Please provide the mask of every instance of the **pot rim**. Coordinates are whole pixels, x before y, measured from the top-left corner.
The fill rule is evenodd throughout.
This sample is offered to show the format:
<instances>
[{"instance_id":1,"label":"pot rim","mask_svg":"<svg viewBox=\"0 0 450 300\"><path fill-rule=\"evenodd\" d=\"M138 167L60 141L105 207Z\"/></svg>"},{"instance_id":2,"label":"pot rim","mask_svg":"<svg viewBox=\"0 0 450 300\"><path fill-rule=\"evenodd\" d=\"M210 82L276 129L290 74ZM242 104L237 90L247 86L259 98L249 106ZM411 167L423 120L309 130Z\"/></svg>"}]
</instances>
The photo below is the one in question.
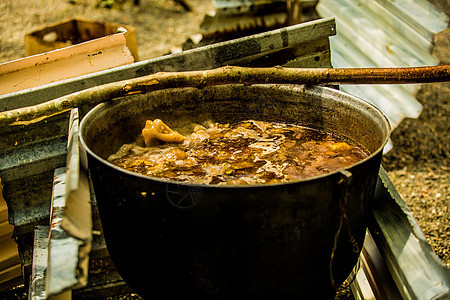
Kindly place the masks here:
<instances>
[{"instance_id":1,"label":"pot rim","mask_svg":"<svg viewBox=\"0 0 450 300\"><path fill-rule=\"evenodd\" d=\"M263 186L281 186L313 181L340 173L344 170L349 170L366 162L379 154L387 144L390 138L391 128L390 122L384 113L377 107L371 103L361 98L351 94L325 86L311 85L255 84L251 86L270 87L275 86L280 89L285 89L291 91L304 93L309 91L311 93L320 91L323 95L323 92L333 95L338 95L346 97L361 104L365 105L378 112L385 122L387 134L384 140L378 148L365 158L349 166L327 173L302 179L277 183L261 184L237 185L200 184L196 183L184 182L172 180L145 175L124 169L106 160L98 155L88 147L84 139L83 130L88 118L97 111L109 104L107 103L100 103L90 110L82 119L80 123L80 134L79 136L82 147L94 158L103 164L115 170L132 176L136 176L145 180L156 181L162 183L179 185L188 187L215 188L238 189L246 189L259 188ZM224 84L237 86L241 84Z\"/></svg>"}]
</instances>

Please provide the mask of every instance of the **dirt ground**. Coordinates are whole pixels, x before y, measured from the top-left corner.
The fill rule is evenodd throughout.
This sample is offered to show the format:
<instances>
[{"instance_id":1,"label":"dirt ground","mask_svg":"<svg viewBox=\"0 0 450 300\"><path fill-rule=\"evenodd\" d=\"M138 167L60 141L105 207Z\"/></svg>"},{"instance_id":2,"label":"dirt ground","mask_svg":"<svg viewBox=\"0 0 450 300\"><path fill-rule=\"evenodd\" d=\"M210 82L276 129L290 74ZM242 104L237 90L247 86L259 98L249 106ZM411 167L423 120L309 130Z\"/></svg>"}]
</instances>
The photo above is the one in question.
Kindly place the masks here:
<instances>
[{"instance_id":1,"label":"dirt ground","mask_svg":"<svg viewBox=\"0 0 450 300\"><path fill-rule=\"evenodd\" d=\"M417 221L425 236L432 247L445 264L450 268L450 221L449 206L450 202L449 191L449 156L450 152L449 137L449 106L450 84L445 82L440 84L428 84L423 86L417 97L424 107L422 114L417 120L410 119L404 120L394 132L391 137L395 145L393 150L383 157L383 165L388 172L390 178Z\"/></svg>"},{"instance_id":2,"label":"dirt ground","mask_svg":"<svg viewBox=\"0 0 450 300\"><path fill-rule=\"evenodd\" d=\"M449 106L450 82L435 84L425 84L416 97L423 104L424 109L419 119L405 119L391 136L395 147L383 159L383 164L395 186L412 212L427 239L432 247L445 264L450 268L450 259L449 176L449 155L450 151L449 128ZM158 0L141 0L139 6L134 6L131 0L102 1L98 0L2 0L0 6L0 63L25 56L24 34L68 18L77 17L93 20L131 25L136 28L139 48L139 55L141 60L157 57L168 53L170 49L181 46L186 39L193 34L198 33L200 25L206 13L215 9L210 0L191 0L187 1L195 10L188 12L176 1ZM449 11L448 1L438 2L444 10ZM109 2L117 3L110 9L102 7ZM447 34L447 48L443 47L444 57L449 56Z\"/></svg>"}]
</instances>

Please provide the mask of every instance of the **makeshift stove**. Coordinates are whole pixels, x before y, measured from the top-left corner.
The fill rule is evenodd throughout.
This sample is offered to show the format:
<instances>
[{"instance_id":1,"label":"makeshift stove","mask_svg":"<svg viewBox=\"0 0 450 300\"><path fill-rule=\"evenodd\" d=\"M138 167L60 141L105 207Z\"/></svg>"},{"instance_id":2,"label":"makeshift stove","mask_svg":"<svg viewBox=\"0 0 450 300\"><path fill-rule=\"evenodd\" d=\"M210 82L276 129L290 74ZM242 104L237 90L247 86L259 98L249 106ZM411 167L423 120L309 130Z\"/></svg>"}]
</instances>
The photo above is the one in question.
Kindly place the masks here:
<instances>
[{"instance_id":1,"label":"makeshift stove","mask_svg":"<svg viewBox=\"0 0 450 300\"><path fill-rule=\"evenodd\" d=\"M76 150L81 148L78 142L78 112L75 108L71 114L67 167L56 169L53 186L51 222L50 226L39 225L35 227L32 266L29 291L31 299L47 299L41 295L56 294L93 299L132 292L116 271L109 257L103 237L94 195L82 168L77 168L73 162L79 162L84 154ZM358 263L345 284L350 285L355 299L443 299L449 295L449 271L434 253L410 212L390 181L386 172L381 167L376 188L373 208L370 215L370 222L364 246ZM70 194L66 190L77 190L77 195L84 195L84 200L90 200L92 204L92 214L94 222L93 238L88 237L76 239L61 226L70 211L70 206L67 201L76 201L71 205L83 206L83 199L67 199ZM85 220L80 226L88 225L91 220ZM87 213L89 208L84 205Z\"/></svg>"},{"instance_id":2,"label":"makeshift stove","mask_svg":"<svg viewBox=\"0 0 450 300\"><path fill-rule=\"evenodd\" d=\"M10 211L9 220L15 227L15 238L19 248L25 281L29 289L29 299L43 299L57 295L78 298L99 298L131 292L115 270L109 257L103 237L94 195L87 177L83 151L78 142L78 120L90 107L81 107L68 114L54 116L46 120L45 125L32 124L27 127L6 129L1 133L8 138L0 143L2 165L0 169L0 175L5 186L5 197ZM317 67L331 67L330 58L329 37L335 34L334 19L322 19L194 49L64 81L32 89L24 93L14 93L0 97L2 110L31 105L104 83L137 77L161 71L205 70L227 65L254 66ZM421 299L444 298L450 295L449 271L434 253L426 241L413 217L391 183L385 171L381 167L379 175L371 221L359 263L348 279L356 299Z\"/></svg>"}]
</instances>

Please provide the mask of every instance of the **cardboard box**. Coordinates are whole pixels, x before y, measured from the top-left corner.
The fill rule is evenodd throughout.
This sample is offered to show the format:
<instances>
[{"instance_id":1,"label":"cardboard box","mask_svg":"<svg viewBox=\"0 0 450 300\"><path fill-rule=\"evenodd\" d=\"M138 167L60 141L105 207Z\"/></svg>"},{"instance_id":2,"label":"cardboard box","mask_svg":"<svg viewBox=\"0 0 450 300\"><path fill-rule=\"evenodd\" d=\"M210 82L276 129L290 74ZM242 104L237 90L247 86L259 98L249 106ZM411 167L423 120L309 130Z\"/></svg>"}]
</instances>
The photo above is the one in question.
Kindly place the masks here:
<instances>
[{"instance_id":1,"label":"cardboard box","mask_svg":"<svg viewBox=\"0 0 450 300\"><path fill-rule=\"evenodd\" d=\"M74 18L63 21L32 32L25 35L25 39L26 55L28 56L66 47L78 44L114 34L120 32L120 28L124 28L126 31L125 35L126 39L126 44L133 56L135 61L138 61L138 48L135 28L128 25L122 25L114 23L110 23L91 21L78 18Z\"/></svg>"},{"instance_id":2,"label":"cardboard box","mask_svg":"<svg viewBox=\"0 0 450 300\"><path fill-rule=\"evenodd\" d=\"M122 27L118 25L100 23L78 20L69 20L26 35L26 48L27 54L34 54L23 58L0 64L0 95L16 92L79 76L133 63L137 54L137 48L135 35Z\"/></svg>"}]
</instances>

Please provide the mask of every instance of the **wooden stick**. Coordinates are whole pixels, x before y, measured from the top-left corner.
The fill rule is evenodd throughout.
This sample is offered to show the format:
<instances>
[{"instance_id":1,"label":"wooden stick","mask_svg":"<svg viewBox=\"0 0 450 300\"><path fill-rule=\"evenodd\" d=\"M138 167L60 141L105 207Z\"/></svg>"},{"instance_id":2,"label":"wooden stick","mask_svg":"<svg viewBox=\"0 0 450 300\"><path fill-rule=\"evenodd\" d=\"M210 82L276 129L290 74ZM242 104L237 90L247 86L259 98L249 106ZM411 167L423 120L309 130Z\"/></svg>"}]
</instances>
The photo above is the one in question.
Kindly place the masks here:
<instances>
[{"instance_id":1,"label":"wooden stick","mask_svg":"<svg viewBox=\"0 0 450 300\"><path fill-rule=\"evenodd\" d=\"M95 105L117 97L133 94L178 87L191 87L202 88L208 86L224 84L244 84L248 85L269 83L282 84L310 84L314 85L323 84L401 84L450 81L450 65L441 66L398 68L293 68L273 67L265 68L226 67L202 71L176 72L162 72L142 77L97 86L61 97L38 105L0 112L0 126L25 125L37 122L50 116L64 112L84 104Z\"/></svg>"}]
</instances>

